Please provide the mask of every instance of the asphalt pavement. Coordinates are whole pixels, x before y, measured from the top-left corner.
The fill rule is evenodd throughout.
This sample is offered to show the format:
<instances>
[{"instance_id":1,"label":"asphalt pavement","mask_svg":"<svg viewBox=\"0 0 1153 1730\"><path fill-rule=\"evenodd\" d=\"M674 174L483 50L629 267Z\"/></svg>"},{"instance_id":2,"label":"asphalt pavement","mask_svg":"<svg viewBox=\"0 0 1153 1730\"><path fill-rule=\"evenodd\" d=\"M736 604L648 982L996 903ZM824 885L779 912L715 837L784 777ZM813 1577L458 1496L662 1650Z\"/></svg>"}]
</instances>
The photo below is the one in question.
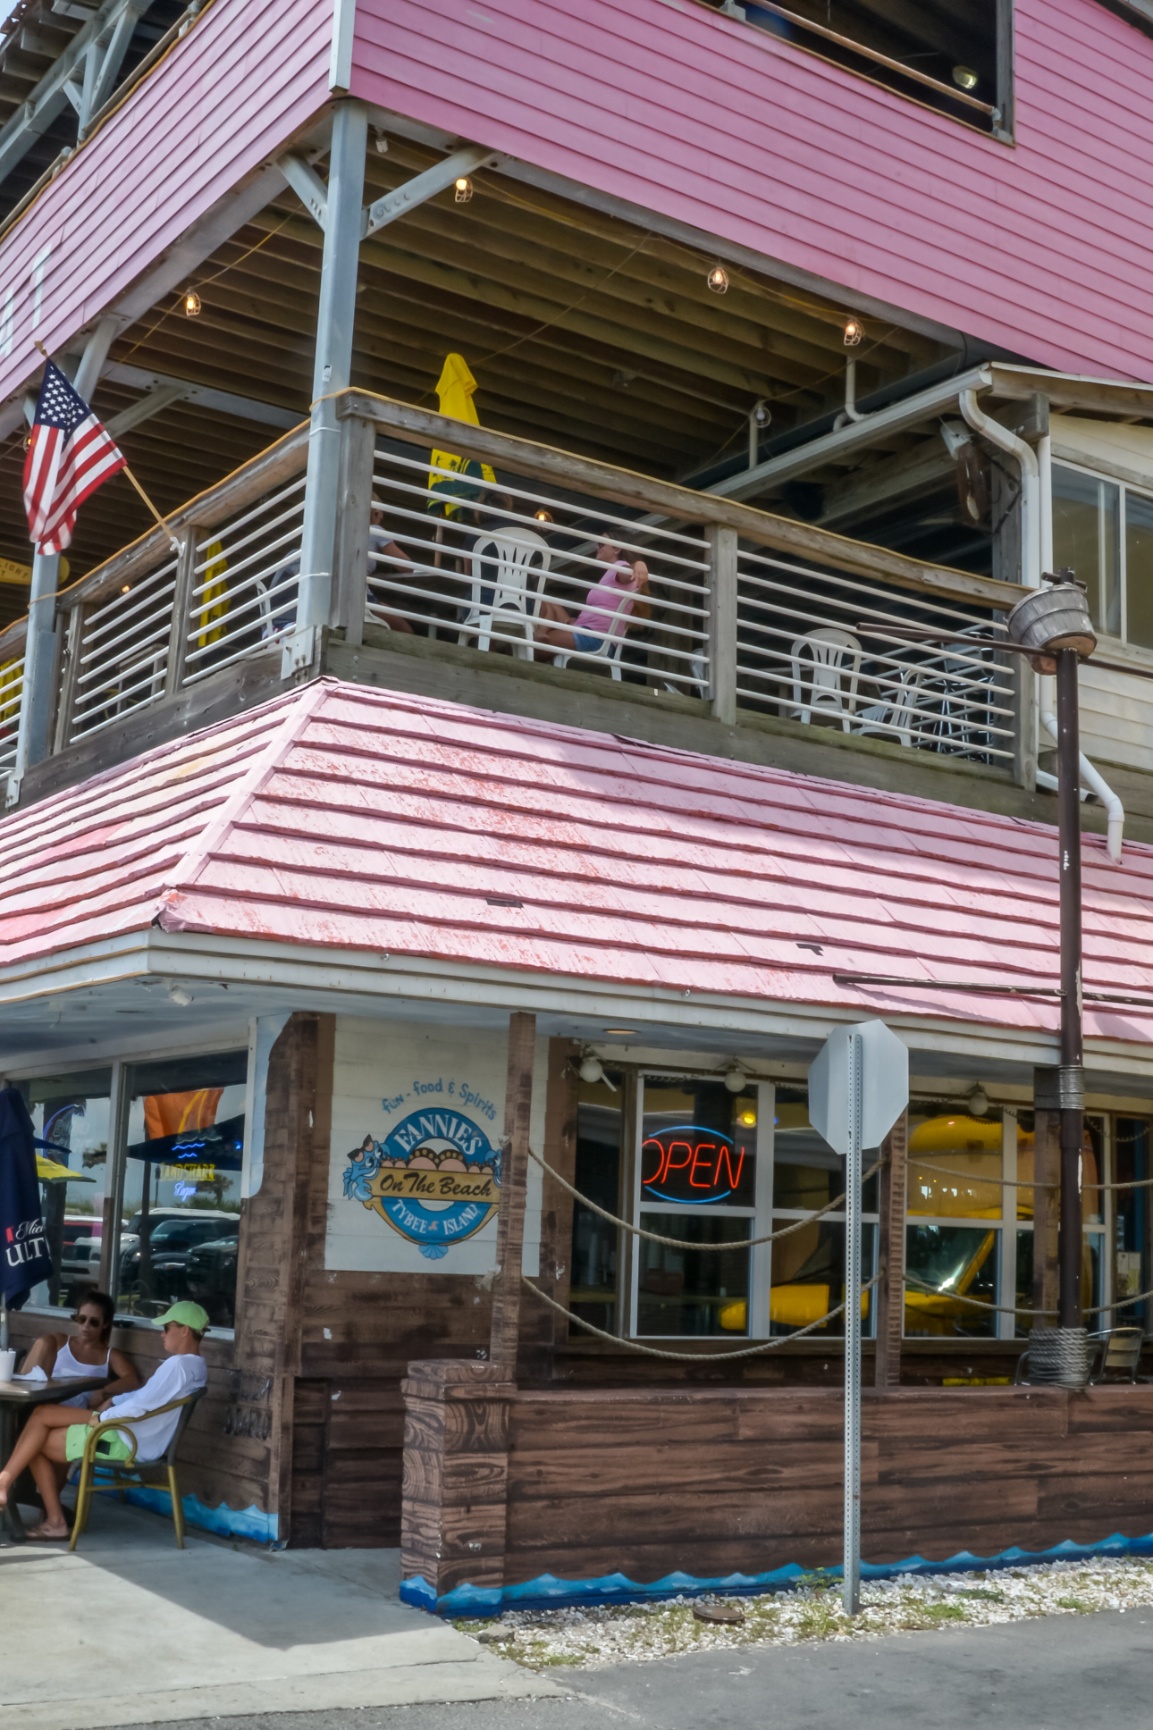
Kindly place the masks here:
<instances>
[{"instance_id":1,"label":"asphalt pavement","mask_svg":"<svg viewBox=\"0 0 1153 1730\"><path fill-rule=\"evenodd\" d=\"M592 1671L549 1670L549 1678L572 1692L567 1698L481 1700L471 1704L419 1705L226 1717L223 1730L615 1730L854 1730L891 1730L898 1724L933 1730L1148 1730L1153 1720L1153 1610L1051 1618L979 1629L891 1636L869 1641L713 1652ZM168 1720L162 1730L192 1730L204 1720Z\"/></svg>"}]
</instances>

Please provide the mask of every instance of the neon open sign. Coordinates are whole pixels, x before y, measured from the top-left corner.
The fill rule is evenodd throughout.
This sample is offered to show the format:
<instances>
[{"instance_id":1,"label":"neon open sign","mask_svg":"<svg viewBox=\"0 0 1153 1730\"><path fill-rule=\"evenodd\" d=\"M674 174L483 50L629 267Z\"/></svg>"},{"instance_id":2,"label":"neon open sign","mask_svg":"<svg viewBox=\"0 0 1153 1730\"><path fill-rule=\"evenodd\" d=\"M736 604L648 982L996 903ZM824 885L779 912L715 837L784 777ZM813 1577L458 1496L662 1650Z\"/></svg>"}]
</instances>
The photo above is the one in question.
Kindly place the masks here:
<instances>
[{"instance_id":1,"label":"neon open sign","mask_svg":"<svg viewBox=\"0 0 1153 1730\"><path fill-rule=\"evenodd\" d=\"M717 1130L695 1125L678 1125L646 1136L641 1146L641 1181L644 1198L679 1205L709 1205L725 1202L750 1207L753 1202L755 1160L750 1150Z\"/></svg>"}]
</instances>

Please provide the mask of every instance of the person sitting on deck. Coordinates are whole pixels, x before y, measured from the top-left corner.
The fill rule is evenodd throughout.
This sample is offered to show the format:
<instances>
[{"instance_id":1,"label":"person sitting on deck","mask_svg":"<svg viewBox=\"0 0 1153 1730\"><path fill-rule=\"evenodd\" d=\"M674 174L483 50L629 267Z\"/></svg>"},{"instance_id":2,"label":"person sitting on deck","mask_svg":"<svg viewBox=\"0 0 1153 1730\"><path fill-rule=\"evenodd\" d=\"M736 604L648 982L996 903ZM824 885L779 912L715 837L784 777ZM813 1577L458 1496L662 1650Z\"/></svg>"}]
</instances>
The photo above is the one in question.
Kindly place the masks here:
<instances>
[{"instance_id":1,"label":"person sitting on deck","mask_svg":"<svg viewBox=\"0 0 1153 1730\"><path fill-rule=\"evenodd\" d=\"M72 1319L79 1331L71 1337L57 1332L41 1335L30 1348L23 1362L21 1373L24 1377L39 1368L49 1380L87 1378L103 1374L110 1378L98 1397L105 1400L140 1387L140 1378L130 1359L123 1352L110 1346L115 1306L110 1296L92 1287L81 1296ZM80 1393L59 1403L70 1407L87 1407L96 1396Z\"/></svg>"},{"instance_id":2,"label":"person sitting on deck","mask_svg":"<svg viewBox=\"0 0 1153 1730\"><path fill-rule=\"evenodd\" d=\"M77 1423L75 1407L48 1404L34 1409L10 1457L0 1474L0 1508L5 1507L19 1475L30 1468L46 1510L44 1520L27 1535L45 1541L67 1539L68 1529L57 1483L56 1466L81 1459L90 1426L109 1426L97 1445L97 1461L118 1461L132 1457L131 1437L136 1441L136 1459L143 1463L161 1458L169 1446L180 1422L180 1409L137 1423L123 1434L114 1427L116 1420L137 1419L205 1388L208 1373L199 1347L210 1318L201 1306L187 1301L174 1304L160 1319L167 1358L141 1388L116 1395L94 1406L85 1423Z\"/></svg>"},{"instance_id":3,"label":"person sitting on deck","mask_svg":"<svg viewBox=\"0 0 1153 1730\"><path fill-rule=\"evenodd\" d=\"M542 599L538 609L538 621L534 633L535 642L563 651L595 654L601 651L606 638L614 634L623 635L628 628L627 616L618 631L615 627L618 615L647 616L647 604L633 600L635 595L648 595L649 572L643 559L626 560L618 546L606 538L598 544L596 556L606 567L589 590L583 608L573 617L558 603Z\"/></svg>"}]
</instances>

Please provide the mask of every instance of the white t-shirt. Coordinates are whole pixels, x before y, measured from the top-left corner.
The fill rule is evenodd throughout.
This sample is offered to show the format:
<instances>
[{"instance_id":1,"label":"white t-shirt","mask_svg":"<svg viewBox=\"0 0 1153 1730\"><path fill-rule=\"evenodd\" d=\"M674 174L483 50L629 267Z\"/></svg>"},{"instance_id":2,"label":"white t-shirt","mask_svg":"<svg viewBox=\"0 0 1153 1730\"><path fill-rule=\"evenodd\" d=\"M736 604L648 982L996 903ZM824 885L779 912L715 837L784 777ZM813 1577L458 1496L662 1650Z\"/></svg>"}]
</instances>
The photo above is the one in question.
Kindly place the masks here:
<instances>
[{"instance_id":1,"label":"white t-shirt","mask_svg":"<svg viewBox=\"0 0 1153 1730\"><path fill-rule=\"evenodd\" d=\"M207 1369L203 1358L197 1353L169 1355L141 1388L114 1396L111 1408L100 1414L100 1423L112 1423L117 1418L136 1418L205 1387L207 1383ZM132 1430L120 1432L127 1441L134 1435L137 1440L137 1459L145 1463L160 1458L168 1448L182 1416L182 1411L178 1409L133 1426Z\"/></svg>"}]
</instances>

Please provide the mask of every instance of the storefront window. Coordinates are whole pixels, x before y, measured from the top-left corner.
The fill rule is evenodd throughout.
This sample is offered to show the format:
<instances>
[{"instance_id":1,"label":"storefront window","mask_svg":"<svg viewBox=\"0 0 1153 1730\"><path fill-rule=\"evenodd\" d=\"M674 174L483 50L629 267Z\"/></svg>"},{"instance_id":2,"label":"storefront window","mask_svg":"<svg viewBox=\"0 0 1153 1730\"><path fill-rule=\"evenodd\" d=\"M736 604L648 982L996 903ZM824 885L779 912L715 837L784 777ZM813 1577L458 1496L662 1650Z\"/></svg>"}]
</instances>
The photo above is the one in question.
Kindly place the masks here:
<instances>
[{"instance_id":1,"label":"storefront window","mask_svg":"<svg viewBox=\"0 0 1153 1730\"><path fill-rule=\"evenodd\" d=\"M183 1298L203 1304L213 1324L233 1326L239 1240L241 1167L243 1150L246 1054L238 1052L131 1066L128 1077L128 1122L116 1266L118 1308L124 1312L152 1317Z\"/></svg>"},{"instance_id":2,"label":"storefront window","mask_svg":"<svg viewBox=\"0 0 1153 1730\"><path fill-rule=\"evenodd\" d=\"M805 1219L844 1195L845 1161L828 1147L809 1122L806 1088L781 1085L776 1088L773 1169L773 1231L789 1230L772 1245L770 1305L770 1333L783 1335L809 1326L843 1304L845 1273L845 1214L843 1202L818 1220ZM875 1175L863 1186L862 1278L869 1281L875 1269L877 1230L877 1179ZM844 1334L843 1313L814 1330L811 1337L820 1338ZM873 1308L868 1293L863 1300L864 1332L873 1333Z\"/></svg>"},{"instance_id":3,"label":"storefront window","mask_svg":"<svg viewBox=\"0 0 1153 1730\"><path fill-rule=\"evenodd\" d=\"M758 1101L755 1088L733 1094L720 1079L649 1075L642 1079L640 1134L635 1183L638 1222L646 1230L677 1241L675 1245L637 1239L635 1291L635 1332L642 1336L719 1336L748 1333L751 1287L751 1251L696 1247L746 1241L752 1236L756 1198Z\"/></svg>"},{"instance_id":4,"label":"storefront window","mask_svg":"<svg viewBox=\"0 0 1153 1730\"><path fill-rule=\"evenodd\" d=\"M906 1252L905 1332L912 1337L994 1337L999 1330L994 1306L1000 1304L1003 1219L1005 1209L1013 1211L1013 1190L1003 1188L1005 1128L1001 1112L992 1110L979 1117L957 1109L954 1102L924 1102L911 1106L909 1121Z\"/></svg>"},{"instance_id":5,"label":"storefront window","mask_svg":"<svg viewBox=\"0 0 1153 1730\"><path fill-rule=\"evenodd\" d=\"M85 1288L98 1280L108 1164L111 1071L104 1069L70 1075L42 1078L22 1084L37 1138L37 1163L47 1239L52 1258L53 1276L32 1292L30 1301L35 1305L72 1308Z\"/></svg>"}]
</instances>

